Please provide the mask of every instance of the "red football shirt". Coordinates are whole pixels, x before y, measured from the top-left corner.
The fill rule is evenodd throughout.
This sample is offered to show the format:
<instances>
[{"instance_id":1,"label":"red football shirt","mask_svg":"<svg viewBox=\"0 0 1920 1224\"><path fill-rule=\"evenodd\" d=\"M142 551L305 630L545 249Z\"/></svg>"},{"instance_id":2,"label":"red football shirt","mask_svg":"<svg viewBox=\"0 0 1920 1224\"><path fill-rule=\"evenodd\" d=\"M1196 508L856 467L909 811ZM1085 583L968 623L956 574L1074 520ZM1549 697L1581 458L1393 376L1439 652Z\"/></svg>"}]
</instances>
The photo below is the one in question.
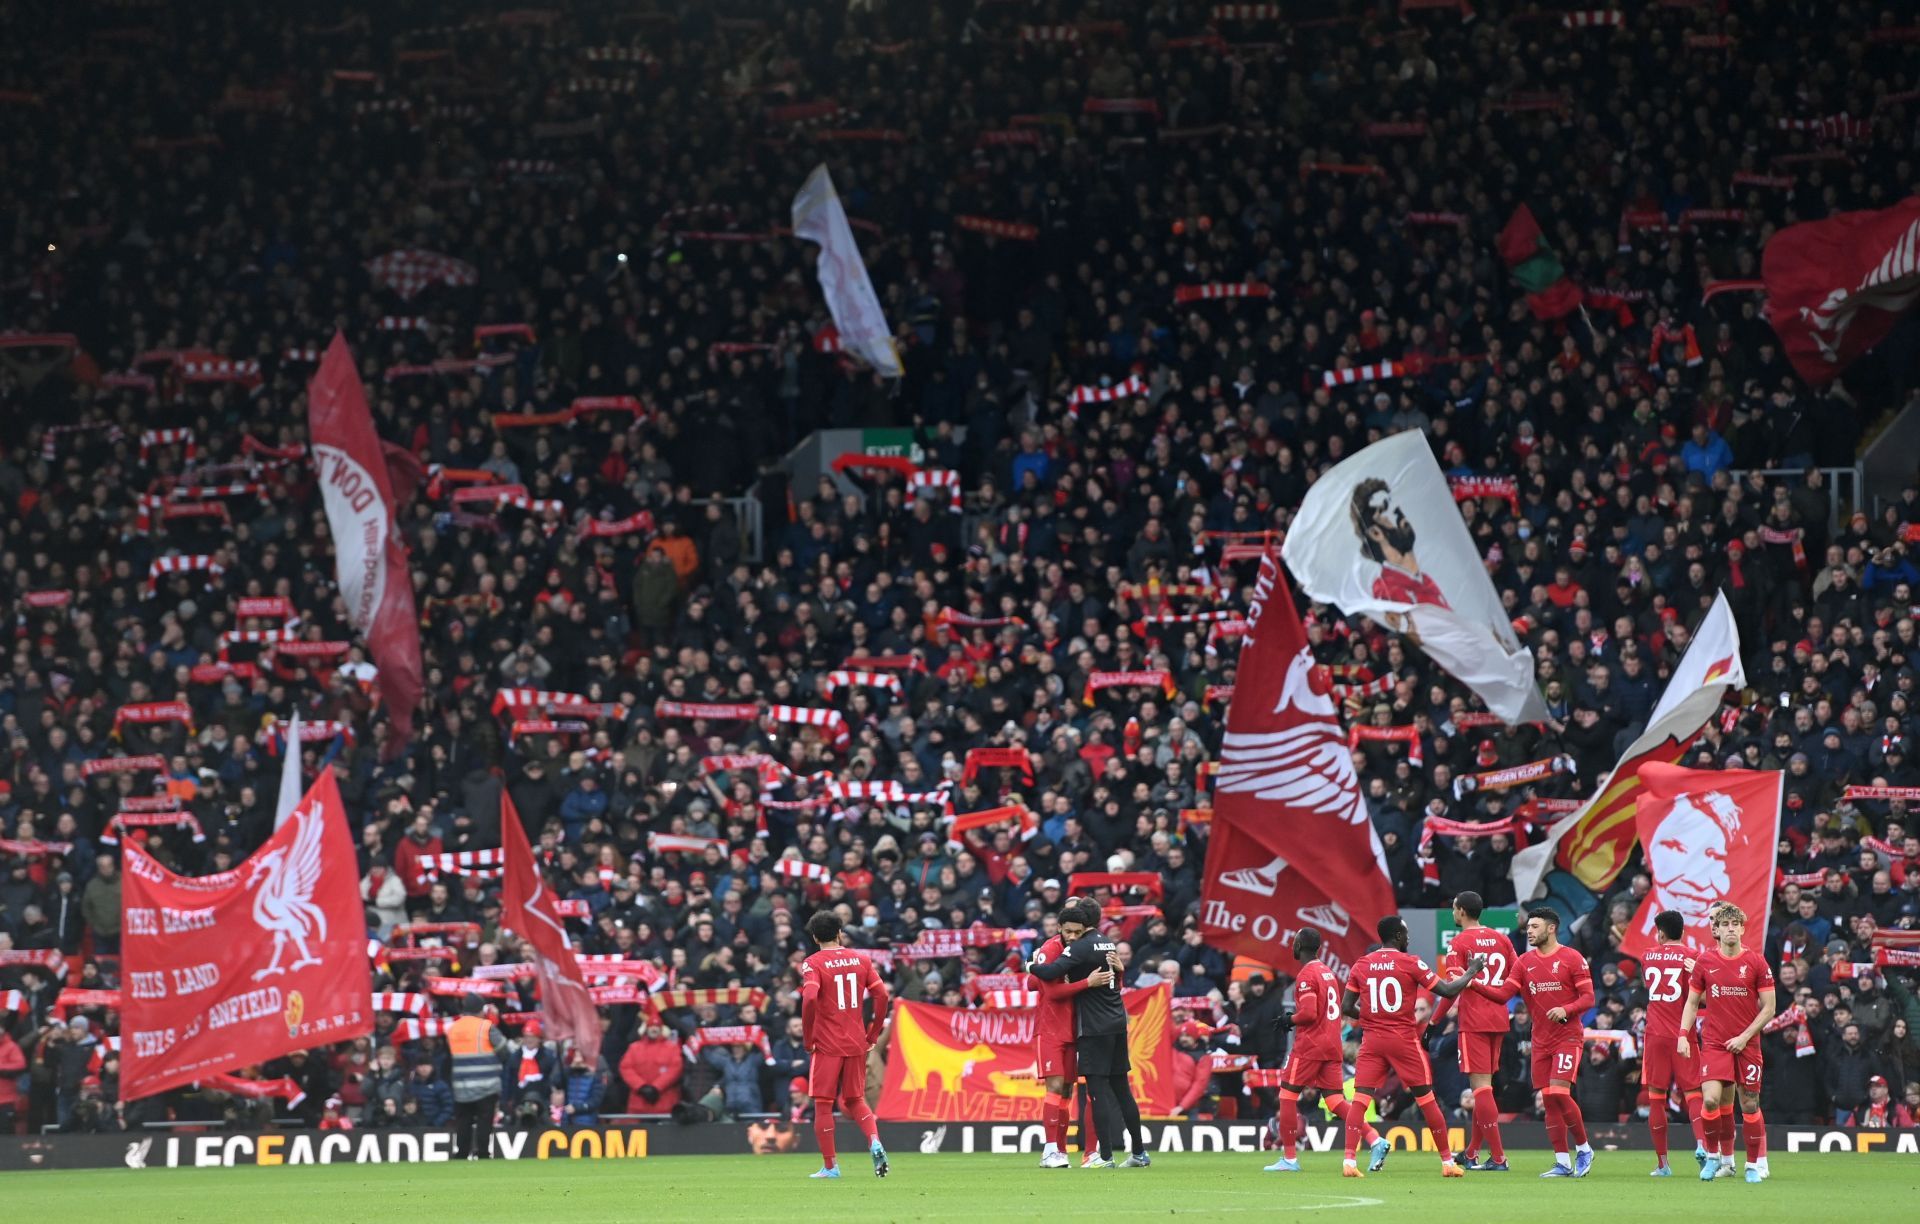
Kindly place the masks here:
<instances>
[{"instance_id":1,"label":"red football shirt","mask_svg":"<svg viewBox=\"0 0 1920 1224\"><path fill-rule=\"evenodd\" d=\"M1037 1043L1068 1046L1076 1041L1074 995L1078 993L1077 984L1062 981L1046 982L1028 975L1031 986L1040 995L1036 1013L1035 1038ZM1058 959L1065 947L1062 938L1056 935L1044 943L1031 957L1029 965L1045 964Z\"/></svg>"},{"instance_id":2,"label":"red football shirt","mask_svg":"<svg viewBox=\"0 0 1920 1224\"><path fill-rule=\"evenodd\" d=\"M870 960L859 952L843 948L823 948L807 958L801 970L805 1046L810 1052L842 1056L864 1056L869 1048L863 1006L870 994L885 998L886 990Z\"/></svg>"},{"instance_id":3,"label":"red football shirt","mask_svg":"<svg viewBox=\"0 0 1920 1224\"><path fill-rule=\"evenodd\" d=\"M1376 598L1399 603L1431 605L1450 610L1450 606L1436 581L1428 574L1415 575L1391 566L1384 566L1372 585L1372 592Z\"/></svg>"},{"instance_id":4,"label":"red football shirt","mask_svg":"<svg viewBox=\"0 0 1920 1224\"><path fill-rule=\"evenodd\" d=\"M1303 964L1295 984L1292 1057L1305 1062L1336 1062L1343 1060L1341 1006L1342 986L1331 970L1322 962L1316 960Z\"/></svg>"},{"instance_id":5,"label":"red football shirt","mask_svg":"<svg viewBox=\"0 0 1920 1224\"><path fill-rule=\"evenodd\" d=\"M1645 1035L1648 1041L1659 1039L1669 1041L1677 1037L1695 963L1695 956L1683 943L1672 943L1650 947L1641 956L1641 979L1647 991Z\"/></svg>"},{"instance_id":6,"label":"red football shirt","mask_svg":"<svg viewBox=\"0 0 1920 1224\"><path fill-rule=\"evenodd\" d=\"M1485 967L1477 981L1493 988L1502 988L1517 962L1511 943L1506 934L1485 926L1458 931L1453 937L1444 963L1450 977L1465 973L1468 960L1477 954L1485 957ZM1510 1029L1510 1018L1506 1006L1469 989L1456 998L1455 1007L1459 1029L1464 1032L1505 1033Z\"/></svg>"},{"instance_id":7,"label":"red football shirt","mask_svg":"<svg viewBox=\"0 0 1920 1224\"><path fill-rule=\"evenodd\" d=\"M1417 1036L1419 1026L1414 1013L1414 1004L1420 989L1430 989L1441 980L1421 959L1407 952L1384 948L1366 954L1352 970L1345 986L1358 996L1358 1011L1367 1033L1393 1031Z\"/></svg>"},{"instance_id":8,"label":"red football shirt","mask_svg":"<svg viewBox=\"0 0 1920 1224\"><path fill-rule=\"evenodd\" d=\"M1532 1025L1532 1039L1536 1050L1548 1051L1580 1048L1584 1040L1583 1014L1594 1005L1594 989L1585 957L1563 944L1549 956L1532 948L1517 961L1509 983L1508 996L1524 991ZM1565 1008L1566 1020L1555 1022L1547 1016L1553 1008Z\"/></svg>"},{"instance_id":9,"label":"red football shirt","mask_svg":"<svg viewBox=\"0 0 1920 1224\"><path fill-rule=\"evenodd\" d=\"M1716 947L1699 954L1689 980L1690 989L1702 992L1704 1008L1703 1045L1723 1049L1726 1042L1744 1031L1757 1016L1764 993L1775 990L1774 976L1759 953L1744 949L1735 957L1727 957Z\"/></svg>"}]
</instances>

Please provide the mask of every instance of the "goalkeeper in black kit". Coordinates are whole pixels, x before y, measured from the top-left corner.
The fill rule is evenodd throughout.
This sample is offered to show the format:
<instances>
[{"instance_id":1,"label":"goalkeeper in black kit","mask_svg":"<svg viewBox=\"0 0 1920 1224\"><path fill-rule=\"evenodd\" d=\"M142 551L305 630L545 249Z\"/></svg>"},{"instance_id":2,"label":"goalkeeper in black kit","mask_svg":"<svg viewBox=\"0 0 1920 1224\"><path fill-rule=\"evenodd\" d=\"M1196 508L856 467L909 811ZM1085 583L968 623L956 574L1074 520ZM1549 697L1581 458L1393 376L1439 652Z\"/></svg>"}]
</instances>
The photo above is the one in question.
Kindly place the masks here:
<instances>
[{"instance_id":1,"label":"goalkeeper in black kit","mask_svg":"<svg viewBox=\"0 0 1920 1224\"><path fill-rule=\"evenodd\" d=\"M1098 1157L1090 1167L1113 1168L1112 1141L1124 1129L1131 1138L1131 1154L1122 1167L1136 1168L1150 1166L1140 1113L1130 1087L1127 1016L1117 976L1107 987L1086 989L1075 996L1075 1026L1078 1070L1087 1083L1099 1142ZM1074 898L1059 913L1061 935L1068 945L1056 961L1029 966L1028 971L1039 980L1077 982L1110 965L1117 944L1097 928L1102 915L1099 906L1087 898Z\"/></svg>"}]
</instances>

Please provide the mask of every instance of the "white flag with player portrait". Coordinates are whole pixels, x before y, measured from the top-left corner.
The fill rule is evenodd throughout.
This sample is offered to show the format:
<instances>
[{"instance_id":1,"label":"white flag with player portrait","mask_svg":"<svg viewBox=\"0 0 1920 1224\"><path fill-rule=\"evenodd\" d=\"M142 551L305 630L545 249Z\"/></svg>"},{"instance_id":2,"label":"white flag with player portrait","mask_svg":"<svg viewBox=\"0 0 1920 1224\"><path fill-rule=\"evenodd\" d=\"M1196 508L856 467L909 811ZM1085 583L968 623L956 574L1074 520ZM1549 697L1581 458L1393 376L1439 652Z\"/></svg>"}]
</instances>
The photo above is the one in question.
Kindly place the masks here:
<instances>
[{"instance_id":1,"label":"white flag with player portrait","mask_svg":"<svg viewBox=\"0 0 1920 1224\"><path fill-rule=\"evenodd\" d=\"M1408 636L1437 663L1483 698L1489 709L1509 724L1545 720L1549 712L1535 682L1532 653L1520 644L1423 433L1412 429L1377 442L1322 474L1310 488L1287 533L1281 555L1311 599L1339 607L1343 613L1367 615Z\"/></svg>"}]
</instances>

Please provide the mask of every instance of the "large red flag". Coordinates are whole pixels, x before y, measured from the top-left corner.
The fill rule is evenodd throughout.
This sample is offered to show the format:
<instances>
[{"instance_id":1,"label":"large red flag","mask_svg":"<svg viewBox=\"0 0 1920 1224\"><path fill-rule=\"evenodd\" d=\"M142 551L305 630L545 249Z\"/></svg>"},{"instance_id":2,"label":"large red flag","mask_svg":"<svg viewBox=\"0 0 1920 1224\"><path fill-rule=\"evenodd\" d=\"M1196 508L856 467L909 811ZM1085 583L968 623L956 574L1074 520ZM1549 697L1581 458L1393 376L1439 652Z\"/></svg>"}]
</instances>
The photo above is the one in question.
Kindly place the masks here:
<instances>
[{"instance_id":1,"label":"large red flag","mask_svg":"<svg viewBox=\"0 0 1920 1224\"><path fill-rule=\"evenodd\" d=\"M388 460L372 424L363 389L344 337L336 333L309 386L309 419L313 456L333 539L339 588L353 626L366 636L378 671L378 686L394 730L384 755L396 756L411 739L413 715L424 691L418 625L407 554L394 529L395 500L390 486Z\"/></svg>"},{"instance_id":2,"label":"large red flag","mask_svg":"<svg viewBox=\"0 0 1920 1224\"><path fill-rule=\"evenodd\" d=\"M592 1053L599 1050L601 1031L600 1017L554 905L554 898L538 872L529 843L511 798L501 793L501 831L504 859L501 924L530 943L540 995L541 1010L549 1035L571 1039L577 1047Z\"/></svg>"},{"instance_id":3,"label":"large red flag","mask_svg":"<svg viewBox=\"0 0 1920 1224\"><path fill-rule=\"evenodd\" d=\"M1397 910L1383 852L1360 793L1346 737L1337 719L1327 671L1314 665L1293 599L1274 556L1262 557L1221 754L1203 891L1202 929L1216 944L1272 963L1300 925L1316 927L1325 938L1325 959L1341 976L1374 941L1377 920Z\"/></svg>"},{"instance_id":4,"label":"large red flag","mask_svg":"<svg viewBox=\"0 0 1920 1224\"><path fill-rule=\"evenodd\" d=\"M1670 908L1685 918L1685 943L1698 951L1714 944L1708 920L1709 907L1722 899L1735 903L1749 916L1749 946L1763 945L1771 902L1784 775L1781 771L1699 770L1650 761L1638 769L1643 790L1636 804L1636 826L1653 884L1621 942L1621 953L1636 958L1653 943L1654 916Z\"/></svg>"},{"instance_id":5,"label":"large red flag","mask_svg":"<svg viewBox=\"0 0 1920 1224\"><path fill-rule=\"evenodd\" d=\"M1762 271L1767 293L1766 313L1796 371L1811 384L1825 384L1882 339L1920 294L1920 195L1884 210L1848 212L1782 229L1769 240L1763 254Z\"/></svg>"},{"instance_id":6,"label":"large red flag","mask_svg":"<svg viewBox=\"0 0 1920 1224\"><path fill-rule=\"evenodd\" d=\"M122 1098L144 1097L224 1071L371 1032L373 1025L365 923L352 838L332 770L328 768L261 848L238 867L216 876L180 877L128 841L122 892Z\"/></svg>"}]
</instances>

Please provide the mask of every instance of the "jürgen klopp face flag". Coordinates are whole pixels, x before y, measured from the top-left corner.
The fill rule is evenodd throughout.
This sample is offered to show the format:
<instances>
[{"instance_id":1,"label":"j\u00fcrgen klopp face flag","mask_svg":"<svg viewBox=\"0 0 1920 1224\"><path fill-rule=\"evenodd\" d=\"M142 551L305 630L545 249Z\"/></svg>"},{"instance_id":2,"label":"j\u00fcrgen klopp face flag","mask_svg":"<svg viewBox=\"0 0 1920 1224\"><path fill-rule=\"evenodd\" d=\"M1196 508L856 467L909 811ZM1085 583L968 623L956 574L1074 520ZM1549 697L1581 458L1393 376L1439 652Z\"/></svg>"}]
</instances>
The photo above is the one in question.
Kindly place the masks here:
<instances>
[{"instance_id":1,"label":"j\u00fcrgen klopp face flag","mask_svg":"<svg viewBox=\"0 0 1920 1224\"><path fill-rule=\"evenodd\" d=\"M1766 313L1797 373L1816 386L1830 381L1883 338L1920 295L1920 195L1884 210L1847 212L1782 229L1769 240L1763 254L1762 271L1767 293Z\"/></svg>"},{"instance_id":2,"label":"j\u00fcrgen klopp face flag","mask_svg":"<svg viewBox=\"0 0 1920 1224\"><path fill-rule=\"evenodd\" d=\"M345 339L337 333L309 386L309 418L313 455L334 545L338 583L352 626L366 637L378 671L377 684L394 731L384 754L391 757L403 750L412 737L412 719L424 688L417 620L408 558L395 530L387 460L373 426L362 387Z\"/></svg>"},{"instance_id":3,"label":"j\u00fcrgen klopp face flag","mask_svg":"<svg viewBox=\"0 0 1920 1224\"><path fill-rule=\"evenodd\" d=\"M1746 935L1749 947L1763 947L1771 904L1784 775L1782 771L1696 770L1653 762L1640 769L1644 787L1637 801L1636 819L1652 886L1621 940L1621 954L1637 958L1653 941L1654 917L1668 908L1681 914L1685 924L1683 942L1700 951L1713 944L1708 912L1718 901L1730 901L1752 916Z\"/></svg>"},{"instance_id":4,"label":"j\u00fcrgen klopp face flag","mask_svg":"<svg viewBox=\"0 0 1920 1224\"><path fill-rule=\"evenodd\" d=\"M122 892L122 1098L134 1099L299 1050L347 1040L373 1030L365 925L352 837L332 770L327 769L262 846L240 866L217 876L180 877L128 841Z\"/></svg>"},{"instance_id":5,"label":"j\u00fcrgen klopp face flag","mask_svg":"<svg viewBox=\"0 0 1920 1224\"><path fill-rule=\"evenodd\" d=\"M540 876L529 843L510 797L501 793L501 830L504 864L501 924L530 943L546 1031L556 1038L571 1039L577 1047L593 1053L599 1050L601 1027L598 1013L554 905L554 898Z\"/></svg>"},{"instance_id":6,"label":"j\u00fcrgen klopp face flag","mask_svg":"<svg viewBox=\"0 0 1920 1224\"><path fill-rule=\"evenodd\" d=\"M1361 797L1346 736L1338 723L1328 673L1309 654L1302 624L1275 557L1262 557L1221 754L1203 893L1202 929L1216 945L1270 961L1300 926L1315 926L1325 938L1326 959L1341 976L1374 940L1377 919L1397 910L1381 846Z\"/></svg>"}]
</instances>

